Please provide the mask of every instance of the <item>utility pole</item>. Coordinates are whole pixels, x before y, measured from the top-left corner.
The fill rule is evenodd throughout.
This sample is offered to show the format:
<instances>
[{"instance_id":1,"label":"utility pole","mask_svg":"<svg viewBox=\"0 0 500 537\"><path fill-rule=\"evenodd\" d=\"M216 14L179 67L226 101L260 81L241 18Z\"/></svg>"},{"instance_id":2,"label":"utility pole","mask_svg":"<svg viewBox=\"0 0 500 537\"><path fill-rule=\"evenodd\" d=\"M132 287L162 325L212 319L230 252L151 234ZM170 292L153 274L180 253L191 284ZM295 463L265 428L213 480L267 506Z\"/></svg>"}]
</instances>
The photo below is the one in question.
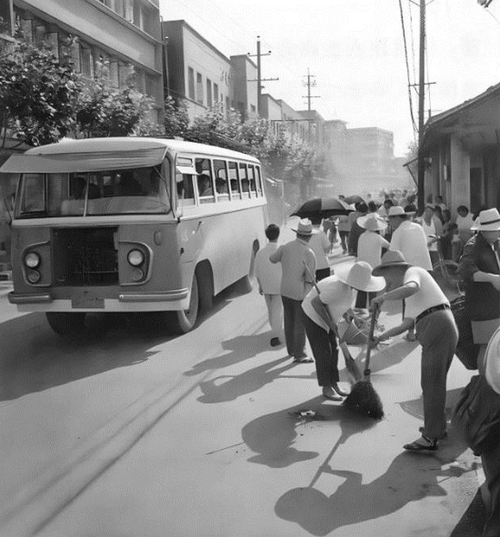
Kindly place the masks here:
<instances>
[{"instance_id":1,"label":"utility pole","mask_svg":"<svg viewBox=\"0 0 500 537\"><path fill-rule=\"evenodd\" d=\"M307 82L305 83L308 89L307 96L302 97L307 99L308 107L308 111L311 111L311 99L316 98L320 98L320 96L312 96L311 93L311 87L315 87L316 85L316 81L310 79L315 78L315 75L311 75L308 67L308 71L307 78Z\"/></svg>"},{"instance_id":2,"label":"utility pole","mask_svg":"<svg viewBox=\"0 0 500 537\"><path fill-rule=\"evenodd\" d=\"M425 163L422 149L423 141L424 119L425 91L425 44L426 12L426 0L420 0L420 29L419 64L419 118L417 168L418 172L417 181L418 207L420 211L423 210L425 204L424 195L425 167Z\"/></svg>"},{"instance_id":3,"label":"utility pole","mask_svg":"<svg viewBox=\"0 0 500 537\"><path fill-rule=\"evenodd\" d=\"M262 116L262 88L263 90L262 81L276 81L280 78L269 78L263 79L261 72L261 57L270 55L271 51L264 53L261 52L261 47L260 36L257 36L257 54L252 54L248 53L248 57L257 57L257 79L249 80L247 81L257 81L257 110L260 117Z\"/></svg>"}]
</instances>

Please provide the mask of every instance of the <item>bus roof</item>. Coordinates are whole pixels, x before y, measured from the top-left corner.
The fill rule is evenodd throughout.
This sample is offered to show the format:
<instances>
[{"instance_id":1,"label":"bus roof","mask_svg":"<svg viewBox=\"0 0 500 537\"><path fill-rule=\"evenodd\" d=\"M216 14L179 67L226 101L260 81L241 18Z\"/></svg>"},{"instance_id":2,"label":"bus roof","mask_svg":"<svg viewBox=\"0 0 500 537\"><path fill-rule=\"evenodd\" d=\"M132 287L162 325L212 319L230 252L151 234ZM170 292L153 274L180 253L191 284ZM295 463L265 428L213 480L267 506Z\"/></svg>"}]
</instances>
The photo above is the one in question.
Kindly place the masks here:
<instances>
[{"instance_id":1,"label":"bus roof","mask_svg":"<svg viewBox=\"0 0 500 537\"><path fill-rule=\"evenodd\" d=\"M238 159L258 163L257 159L250 155L219 147L173 139L134 137L109 137L109 138L71 139L66 138L59 142L33 148L20 155L12 155L0 169L0 173L42 173L75 172L96 171L104 169L117 169L131 167L153 166L160 163L164 158L166 151L171 150L177 153L194 153L202 156Z\"/></svg>"}]
</instances>

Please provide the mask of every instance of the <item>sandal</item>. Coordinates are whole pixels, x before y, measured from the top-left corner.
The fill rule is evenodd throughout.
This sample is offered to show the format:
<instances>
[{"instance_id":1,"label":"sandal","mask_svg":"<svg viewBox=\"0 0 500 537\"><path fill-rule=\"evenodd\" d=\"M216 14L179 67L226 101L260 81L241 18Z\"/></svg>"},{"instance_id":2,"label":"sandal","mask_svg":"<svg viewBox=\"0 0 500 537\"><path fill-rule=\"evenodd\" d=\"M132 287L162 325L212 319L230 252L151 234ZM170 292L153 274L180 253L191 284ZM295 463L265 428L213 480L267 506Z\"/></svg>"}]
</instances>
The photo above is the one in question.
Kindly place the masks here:
<instances>
[{"instance_id":1,"label":"sandal","mask_svg":"<svg viewBox=\"0 0 500 537\"><path fill-rule=\"evenodd\" d=\"M322 394L324 398L334 401L338 402L343 401L343 399L339 394L338 396L332 388L325 388L327 389L323 389Z\"/></svg>"},{"instance_id":2,"label":"sandal","mask_svg":"<svg viewBox=\"0 0 500 537\"><path fill-rule=\"evenodd\" d=\"M438 443L436 439L430 439L424 436L413 442L409 444L404 445L403 448L409 451L415 452L430 451L436 451L438 448Z\"/></svg>"},{"instance_id":3,"label":"sandal","mask_svg":"<svg viewBox=\"0 0 500 537\"><path fill-rule=\"evenodd\" d=\"M337 384L333 384L332 387L335 392L340 396L344 396L345 397L349 395L348 392L343 391Z\"/></svg>"}]
</instances>

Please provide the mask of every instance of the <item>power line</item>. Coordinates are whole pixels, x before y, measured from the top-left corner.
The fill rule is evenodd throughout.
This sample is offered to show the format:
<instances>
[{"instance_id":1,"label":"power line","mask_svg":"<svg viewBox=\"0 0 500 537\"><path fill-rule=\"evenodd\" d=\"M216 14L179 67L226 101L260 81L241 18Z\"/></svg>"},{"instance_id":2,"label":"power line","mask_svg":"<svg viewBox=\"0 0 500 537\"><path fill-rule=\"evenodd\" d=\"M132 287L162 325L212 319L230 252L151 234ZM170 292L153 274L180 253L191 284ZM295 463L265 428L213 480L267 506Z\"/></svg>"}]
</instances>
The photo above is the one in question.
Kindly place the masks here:
<instances>
[{"instance_id":1,"label":"power line","mask_svg":"<svg viewBox=\"0 0 500 537\"><path fill-rule=\"evenodd\" d=\"M410 114L414 132L414 136L418 129L415 119L413 110L413 106L411 90L411 83L409 66L407 44L404 17L403 9L401 0L399 0L400 13L401 19L404 47L406 68L408 84L408 90L409 104Z\"/></svg>"}]
</instances>

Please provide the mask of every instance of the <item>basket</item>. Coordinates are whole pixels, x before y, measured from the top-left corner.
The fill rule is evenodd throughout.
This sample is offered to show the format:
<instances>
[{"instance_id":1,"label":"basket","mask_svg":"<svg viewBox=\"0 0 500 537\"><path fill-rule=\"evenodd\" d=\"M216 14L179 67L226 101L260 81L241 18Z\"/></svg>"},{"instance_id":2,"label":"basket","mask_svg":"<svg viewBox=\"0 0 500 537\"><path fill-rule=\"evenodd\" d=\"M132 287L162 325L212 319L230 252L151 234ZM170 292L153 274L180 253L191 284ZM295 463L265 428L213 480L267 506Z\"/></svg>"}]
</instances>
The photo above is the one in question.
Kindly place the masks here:
<instances>
[{"instance_id":1,"label":"basket","mask_svg":"<svg viewBox=\"0 0 500 537\"><path fill-rule=\"evenodd\" d=\"M344 319L342 319L337 326L340 342L344 342L348 345L365 345L368 341L369 325L365 326L361 328L357 326L351 320L350 322Z\"/></svg>"}]
</instances>

